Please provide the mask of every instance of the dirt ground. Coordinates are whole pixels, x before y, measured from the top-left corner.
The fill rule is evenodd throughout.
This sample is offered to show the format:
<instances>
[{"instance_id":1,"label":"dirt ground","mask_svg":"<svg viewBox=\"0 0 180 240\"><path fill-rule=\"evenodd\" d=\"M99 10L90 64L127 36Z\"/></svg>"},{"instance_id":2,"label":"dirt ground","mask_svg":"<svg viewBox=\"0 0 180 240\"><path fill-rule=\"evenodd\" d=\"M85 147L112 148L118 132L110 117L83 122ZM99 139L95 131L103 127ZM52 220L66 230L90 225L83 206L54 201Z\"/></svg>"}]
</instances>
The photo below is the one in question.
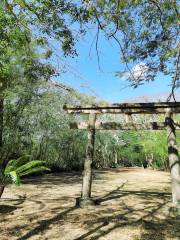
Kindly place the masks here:
<instances>
[{"instance_id":1,"label":"dirt ground","mask_svg":"<svg viewBox=\"0 0 180 240\"><path fill-rule=\"evenodd\" d=\"M22 185L18 187L11 185L6 188L0 201L0 240L23 240L27 239L34 240L85 240L89 239L110 240L171 240L180 239L180 218L171 216L168 211L171 201L170 179L169 173L160 171L146 170L139 168L127 168L125 169L112 169L96 171L94 175L92 196L98 200L99 205L89 207L85 209L81 209L75 206L75 199L80 196L81 186L81 174L77 173L67 173L51 174L41 177L24 180Z\"/></svg>"}]
</instances>

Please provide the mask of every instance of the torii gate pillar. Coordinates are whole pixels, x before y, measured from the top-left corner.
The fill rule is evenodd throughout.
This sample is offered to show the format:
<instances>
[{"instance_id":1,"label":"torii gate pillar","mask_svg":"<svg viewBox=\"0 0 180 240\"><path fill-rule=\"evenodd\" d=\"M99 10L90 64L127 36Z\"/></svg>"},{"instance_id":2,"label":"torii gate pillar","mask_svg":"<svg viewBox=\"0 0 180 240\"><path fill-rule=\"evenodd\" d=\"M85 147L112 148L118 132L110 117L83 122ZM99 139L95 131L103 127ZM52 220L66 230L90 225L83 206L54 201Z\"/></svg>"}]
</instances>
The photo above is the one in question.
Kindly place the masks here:
<instances>
[{"instance_id":1,"label":"torii gate pillar","mask_svg":"<svg viewBox=\"0 0 180 240\"><path fill-rule=\"evenodd\" d=\"M86 150L86 156L84 164L83 179L81 195L81 198L77 199L77 205L82 206L80 207L85 207L88 205L94 205L95 203L93 199L91 198L91 194L92 176L92 165L94 154L95 133L95 127L96 115L92 113L93 114L89 114L88 136L88 140Z\"/></svg>"},{"instance_id":2,"label":"torii gate pillar","mask_svg":"<svg viewBox=\"0 0 180 240\"><path fill-rule=\"evenodd\" d=\"M172 118L172 113L169 109L166 114L165 122L167 129L167 140L168 148L169 164L171 176L172 186L172 197L173 205L178 208L180 213L180 162L178 154L178 149L176 141L176 137L175 130L174 122Z\"/></svg>"}]
</instances>

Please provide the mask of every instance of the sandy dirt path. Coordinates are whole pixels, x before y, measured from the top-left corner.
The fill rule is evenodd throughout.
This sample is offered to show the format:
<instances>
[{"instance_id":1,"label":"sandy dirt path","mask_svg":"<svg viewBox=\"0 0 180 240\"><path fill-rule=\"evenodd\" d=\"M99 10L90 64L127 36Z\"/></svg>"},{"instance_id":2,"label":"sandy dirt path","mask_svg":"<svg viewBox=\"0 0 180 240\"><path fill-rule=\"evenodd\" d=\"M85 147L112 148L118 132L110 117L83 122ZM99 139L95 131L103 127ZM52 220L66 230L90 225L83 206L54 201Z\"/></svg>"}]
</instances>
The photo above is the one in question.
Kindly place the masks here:
<instances>
[{"instance_id":1,"label":"sandy dirt path","mask_svg":"<svg viewBox=\"0 0 180 240\"><path fill-rule=\"evenodd\" d=\"M79 197L81 188L81 175L78 173L67 173L51 174L36 178L31 178L23 181L22 185L18 187L12 185L7 187L0 201L0 240L23 240L27 239L34 240L86 240L90 239L109 240L180 240L180 219L170 216L168 210L171 200L169 173L160 171L146 170L139 168L129 168L127 169L111 169L95 171L93 183L93 190L92 194L94 198L98 199L99 205L82 209L75 207L75 198Z\"/></svg>"}]
</instances>

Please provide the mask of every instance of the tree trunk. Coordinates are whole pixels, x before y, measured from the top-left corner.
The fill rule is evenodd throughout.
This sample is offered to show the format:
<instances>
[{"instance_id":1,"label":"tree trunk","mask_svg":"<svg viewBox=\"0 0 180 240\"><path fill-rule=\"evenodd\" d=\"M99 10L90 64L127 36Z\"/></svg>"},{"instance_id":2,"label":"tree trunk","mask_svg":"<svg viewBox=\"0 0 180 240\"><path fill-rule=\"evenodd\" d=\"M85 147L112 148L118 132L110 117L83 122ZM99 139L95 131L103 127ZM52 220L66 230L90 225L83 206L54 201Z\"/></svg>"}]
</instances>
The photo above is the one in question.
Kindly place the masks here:
<instances>
[{"instance_id":1,"label":"tree trunk","mask_svg":"<svg viewBox=\"0 0 180 240\"><path fill-rule=\"evenodd\" d=\"M3 142L3 121L4 115L3 117L4 113L3 115L4 109L4 99L2 98L0 98L0 158L2 156L2 152Z\"/></svg>"},{"instance_id":2,"label":"tree trunk","mask_svg":"<svg viewBox=\"0 0 180 240\"><path fill-rule=\"evenodd\" d=\"M171 176L172 186L172 197L173 203L174 205L179 207L180 205L180 161L178 155L178 149L176 141L176 137L174 123L172 118L172 114L169 110L166 115L165 121L167 129L167 140L168 146L169 164Z\"/></svg>"},{"instance_id":3,"label":"tree trunk","mask_svg":"<svg viewBox=\"0 0 180 240\"><path fill-rule=\"evenodd\" d=\"M4 100L0 92L0 174L4 172L5 166L5 161L3 159L3 128L4 112ZM4 186L3 188L1 184L0 187L0 198L3 192L4 188Z\"/></svg>"},{"instance_id":4,"label":"tree trunk","mask_svg":"<svg viewBox=\"0 0 180 240\"><path fill-rule=\"evenodd\" d=\"M114 160L116 168L118 164L118 158L116 150L114 154Z\"/></svg>"},{"instance_id":5,"label":"tree trunk","mask_svg":"<svg viewBox=\"0 0 180 240\"><path fill-rule=\"evenodd\" d=\"M4 185L0 185L0 199L4 191L5 186Z\"/></svg>"},{"instance_id":6,"label":"tree trunk","mask_svg":"<svg viewBox=\"0 0 180 240\"><path fill-rule=\"evenodd\" d=\"M95 121L96 117L95 114L90 114L89 117L89 124L88 137L88 141L86 151L86 158L84 164L83 181L82 187L82 191L81 198L84 199L88 199L91 197L91 193L92 175L92 167L91 167L93 159L94 153L95 132L94 125L95 127Z\"/></svg>"}]
</instances>

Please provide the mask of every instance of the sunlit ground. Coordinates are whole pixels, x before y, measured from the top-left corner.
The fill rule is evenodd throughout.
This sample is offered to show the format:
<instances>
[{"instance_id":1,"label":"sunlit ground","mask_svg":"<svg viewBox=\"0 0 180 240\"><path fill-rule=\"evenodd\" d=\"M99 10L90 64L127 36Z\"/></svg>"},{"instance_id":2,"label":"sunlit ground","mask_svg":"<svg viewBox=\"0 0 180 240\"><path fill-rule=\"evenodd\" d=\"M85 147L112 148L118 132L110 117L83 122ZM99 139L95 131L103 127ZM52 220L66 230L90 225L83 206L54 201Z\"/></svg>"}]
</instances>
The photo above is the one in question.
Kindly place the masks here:
<instances>
[{"instance_id":1,"label":"sunlit ground","mask_svg":"<svg viewBox=\"0 0 180 240\"><path fill-rule=\"evenodd\" d=\"M111 240L171 240L180 239L180 219L169 214L168 210L171 202L170 183L169 173L137 168L130 168L128 169L116 169L96 171L94 175L93 188L92 196L98 199L99 205L86 209L82 209L75 207L75 198L79 196L81 188L81 175L77 173L68 174L68 173L48 175L42 177L25 180L23 184L19 187L11 186L7 187L0 201L0 240L11 240L15 239L22 240L28 239L35 240L52 240L56 239L68 240L97 239L102 240L106 239Z\"/></svg>"}]
</instances>

